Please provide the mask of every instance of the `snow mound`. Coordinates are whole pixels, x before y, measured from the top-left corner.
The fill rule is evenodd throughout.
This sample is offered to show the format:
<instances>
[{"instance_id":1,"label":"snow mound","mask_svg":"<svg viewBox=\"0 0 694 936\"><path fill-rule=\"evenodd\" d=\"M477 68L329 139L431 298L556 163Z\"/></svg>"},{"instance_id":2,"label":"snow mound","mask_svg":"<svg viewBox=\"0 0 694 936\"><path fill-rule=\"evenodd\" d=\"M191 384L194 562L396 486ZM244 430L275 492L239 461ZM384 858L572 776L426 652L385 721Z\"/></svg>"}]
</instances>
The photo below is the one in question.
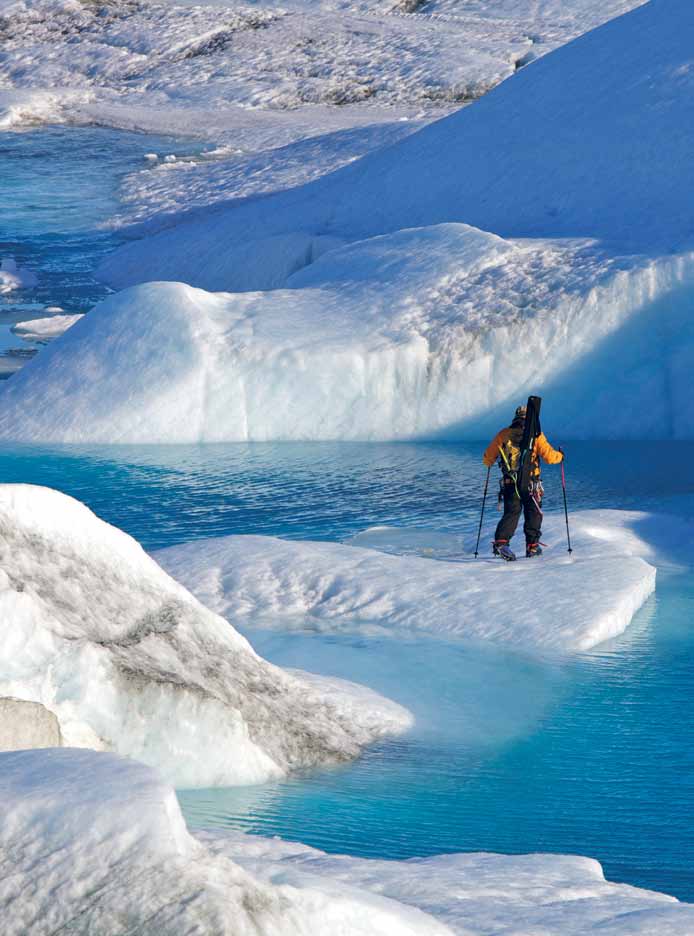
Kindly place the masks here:
<instances>
[{"instance_id":1,"label":"snow mound","mask_svg":"<svg viewBox=\"0 0 694 936\"><path fill-rule=\"evenodd\" d=\"M690 154L694 146L694 78L689 37L694 30L694 7L689 0L653 0L530 64L469 107L424 128L410 136L296 190L232 206L209 217L193 219L155 237L123 247L105 262L101 272L110 284L119 287L149 280L174 278L212 289L237 289L235 256L250 243L293 233L329 234L353 240L401 229L450 222L464 222L506 237L593 237L665 253L694 239L694 221L688 207L694 176ZM213 277L220 267L220 243L227 258L225 283ZM267 288L262 275L252 288Z\"/></svg>"},{"instance_id":2,"label":"snow mound","mask_svg":"<svg viewBox=\"0 0 694 936\"><path fill-rule=\"evenodd\" d=\"M544 559L510 564L491 559L440 561L410 555L398 556L344 544L288 541L263 536L234 536L211 539L165 549L155 555L164 568L214 610L232 618L249 617L258 626L395 635L414 632L451 638L479 639L530 650L582 651L623 632L655 587L656 570L646 559L653 551L637 532L646 515L617 511L585 511L572 516L574 554L566 554L564 517L547 516L543 537L550 547Z\"/></svg>"},{"instance_id":3,"label":"snow mound","mask_svg":"<svg viewBox=\"0 0 694 936\"><path fill-rule=\"evenodd\" d=\"M52 316L20 322L11 327L12 332L27 341L44 342L52 340L63 334L84 316L80 314L72 314L62 315L58 314Z\"/></svg>"},{"instance_id":4,"label":"snow mound","mask_svg":"<svg viewBox=\"0 0 694 936\"><path fill-rule=\"evenodd\" d=\"M619 936L688 936L694 929L694 907L663 894L605 880L600 863L587 857L541 854L510 856L486 853L453 854L403 861L387 861L326 854L305 845L235 833L209 833L195 833L215 853L226 855L265 882L282 881L301 887L303 883L337 887L346 885L373 892L426 911L461 936L513 936L530 933L551 936L584 936L591 933Z\"/></svg>"},{"instance_id":5,"label":"snow mound","mask_svg":"<svg viewBox=\"0 0 694 936\"><path fill-rule=\"evenodd\" d=\"M347 885L324 887L260 882L222 854L214 854L188 833L174 793L149 767L108 754L65 749L0 754L0 794L4 805L0 817L0 897L4 936L50 936L61 930L84 936L116 936L125 932L146 936L334 936L337 931L362 936L446 936L451 930L422 911Z\"/></svg>"},{"instance_id":6,"label":"snow mound","mask_svg":"<svg viewBox=\"0 0 694 936\"><path fill-rule=\"evenodd\" d=\"M37 279L34 273L25 268L19 268L16 262L13 258L5 258L0 261L0 294L7 293L17 289L28 288L34 287L37 283Z\"/></svg>"},{"instance_id":7,"label":"snow mound","mask_svg":"<svg viewBox=\"0 0 694 936\"><path fill-rule=\"evenodd\" d=\"M382 719L384 699L370 709L367 696L360 717L351 701L343 707L344 689L339 687L333 701L330 684L314 684L289 675L258 657L245 639L170 578L129 536L99 520L82 504L53 490L25 485L1 485L0 498L0 694L41 703L57 715L66 744L115 750L155 766L179 786L231 785L258 782L285 774L289 769L345 760L358 754L361 746L389 731L407 728L407 715L390 710Z\"/></svg>"},{"instance_id":8,"label":"snow mound","mask_svg":"<svg viewBox=\"0 0 694 936\"><path fill-rule=\"evenodd\" d=\"M694 341L687 326L694 300L694 253L655 260L611 257L588 243L512 242L462 224L446 224L374 238L330 251L288 280L290 288L263 293L213 294L177 283L148 283L108 298L14 377L0 393L0 437L43 442L183 442L298 439L480 438L507 423L510 411L531 391L546 394L546 424L555 419L566 437L693 437L694 409L686 406Z\"/></svg>"}]
</instances>

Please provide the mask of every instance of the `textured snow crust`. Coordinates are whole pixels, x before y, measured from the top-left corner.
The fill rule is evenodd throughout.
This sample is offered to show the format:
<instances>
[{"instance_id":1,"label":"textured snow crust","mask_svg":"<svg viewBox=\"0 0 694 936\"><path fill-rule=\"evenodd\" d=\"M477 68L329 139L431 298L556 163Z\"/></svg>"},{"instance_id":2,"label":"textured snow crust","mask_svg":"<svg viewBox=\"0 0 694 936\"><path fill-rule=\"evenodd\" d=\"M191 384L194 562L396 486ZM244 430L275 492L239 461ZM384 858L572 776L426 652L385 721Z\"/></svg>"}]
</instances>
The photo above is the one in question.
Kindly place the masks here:
<instances>
[{"instance_id":1,"label":"textured snow crust","mask_svg":"<svg viewBox=\"0 0 694 936\"><path fill-rule=\"evenodd\" d=\"M188 833L173 790L148 767L113 755L73 749L0 753L0 906L4 936L50 936L63 931L85 936L115 936L126 932L146 936L334 936L339 932L356 936L446 936L451 930L422 911L350 885L317 886L307 881L299 885L261 882L222 854L215 854Z\"/></svg>"},{"instance_id":2,"label":"textured snow crust","mask_svg":"<svg viewBox=\"0 0 694 936\"><path fill-rule=\"evenodd\" d=\"M547 516L542 534L549 547L541 561L505 563L489 558L474 559L469 552L453 561L389 554L360 546L320 542L299 542L259 536L233 536L204 540L159 551L155 556L164 568L208 606L236 621L245 616L257 627L392 635L419 633L450 638L484 640L528 650L581 651L623 632L655 587L656 569L647 561L653 550L637 531L647 515L617 511L583 511L572 516L574 554L567 556L563 516ZM369 543L368 534L356 538L356 542ZM483 556L488 556L489 546L483 546Z\"/></svg>"},{"instance_id":3,"label":"textured snow crust","mask_svg":"<svg viewBox=\"0 0 694 936\"><path fill-rule=\"evenodd\" d=\"M319 239L296 238L274 243L277 281L308 256L328 251L288 280L288 288L263 293L213 294L178 283L147 283L108 298L29 364L0 391L0 436L12 439L71 442L194 442L292 439L481 438L505 424L518 402L539 389L546 397L546 425L561 425L563 437L693 437L694 411L675 402L687 398L694 344L686 327L694 295L694 254L655 259L611 256L588 242L508 241L465 225L447 224L399 232L334 249ZM239 280L265 265L265 276L271 275L266 255L247 250L239 260ZM610 416L595 420L596 410Z\"/></svg>"},{"instance_id":4,"label":"textured snow crust","mask_svg":"<svg viewBox=\"0 0 694 936\"><path fill-rule=\"evenodd\" d=\"M410 726L409 713L377 696L365 694L363 706L339 702L350 694L340 686L333 701L329 683L308 683L263 661L231 625L203 606L171 578L127 535L99 520L82 504L53 490L25 485L2 485L0 491L0 694L41 703L57 715L66 744L110 749L158 767L166 778L180 786L228 785L258 782L285 774L290 769L346 760L375 738Z\"/></svg>"},{"instance_id":5,"label":"textured snow crust","mask_svg":"<svg viewBox=\"0 0 694 936\"><path fill-rule=\"evenodd\" d=\"M405 15L409 4L362 0L348 2L228 3L175 3L111 0L99 5L75 0L2 0L0 7L0 125L15 125L26 118L79 120L213 135L233 125L241 107L278 111L319 106L448 108L481 95L526 62L593 26L639 4L640 0L556 0L518 10L499 0L475 9Z\"/></svg>"},{"instance_id":6,"label":"textured snow crust","mask_svg":"<svg viewBox=\"0 0 694 936\"><path fill-rule=\"evenodd\" d=\"M694 931L694 907L663 894L606 881L598 861L580 856L541 854L510 856L487 853L452 854L405 861L375 860L328 854L301 844L234 833L195 833L214 853L227 855L264 882L282 881L301 887L303 883L326 887L350 886L382 895L428 912L460 936L541 936L585 936L592 933L614 936L684 936Z\"/></svg>"}]
</instances>

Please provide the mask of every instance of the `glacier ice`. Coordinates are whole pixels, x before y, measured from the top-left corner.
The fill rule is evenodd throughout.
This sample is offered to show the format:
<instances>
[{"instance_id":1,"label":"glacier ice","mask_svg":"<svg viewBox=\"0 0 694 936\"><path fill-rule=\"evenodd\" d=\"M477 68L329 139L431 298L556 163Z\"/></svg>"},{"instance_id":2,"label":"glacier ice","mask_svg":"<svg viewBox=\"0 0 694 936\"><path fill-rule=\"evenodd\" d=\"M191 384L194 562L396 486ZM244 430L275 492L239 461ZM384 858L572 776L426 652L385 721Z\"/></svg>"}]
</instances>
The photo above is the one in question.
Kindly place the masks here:
<instances>
[{"instance_id":1,"label":"glacier ice","mask_svg":"<svg viewBox=\"0 0 694 936\"><path fill-rule=\"evenodd\" d=\"M215 854L188 833L173 790L151 768L114 755L73 749L0 753L0 906L4 936L51 936L60 930L84 936L116 936L125 932L146 936L332 936L339 931L356 936L446 936L451 930L421 910L349 885L326 887L304 881L300 887L278 882L271 884L260 881L222 854Z\"/></svg>"},{"instance_id":2,"label":"glacier ice","mask_svg":"<svg viewBox=\"0 0 694 936\"><path fill-rule=\"evenodd\" d=\"M693 437L694 410L677 402L687 399L693 340L681 327L688 319L694 294L694 253L654 259L612 256L586 242L509 241L463 224L446 224L381 236L331 250L288 280L288 288L261 293L211 293L178 283L147 283L109 297L30 363L0 391L0 437L28 441L93 442L194 442L296 439L480 438L506 424L518 401L539 388L546 396L545 424L566 437Z\"/></svg>"},{"instance_id":3,"label":"glacier ice","mask_svg":"<svg viewBox=\"0 0 694 936\"><path fill-rule=\"evenodd\" d=\"M53 490L25 485L1 485L0 498L0 694L38 702L57 715L66 744L109 749L157 766L166 778L182 787L253 783L282 775L290 769L349 759L367 742L410 725L409 714L366 691L359 706L352 701L357 689L338 685L334 699L330 684L288 674L258 657L244 638L167 575L129 536L99 520L83 504Z\"/></svg>"},{"instance_id":4,"label":"glacier ice","mask_svg":"<svg viewBox=\"0 0 694 936\"><path fill-rule=\"evenodd\" d=\"M302 844L223 831L195 833L214 853L226 855L264 882L283 881L300 888L303 882L335 887L348 886L375 893L424 910L461 936L518 936L528 934L548 936L582 936L593 933L614 936L684 936L694 929L694 907L663 894L605 880L600 863L587 857L556 854L504 855L489 853L462 853L399 861L379 860L327 854Z\"/></svg>"},{"instance_id":5,"label":"glacier ice","mask_svg":"<svg viewBox=\"0 0 694 936\"><path fill-rule=\"evenodd\" d=\"M123 246L103 264L103 276L116 288L148 280L177 279L209 289L237 289L238 259L252 242L293 234L329 234L353 241L401 229L461 221L506 237L591 237L663 254L693 242L694 229L687 198L694 182L690 153L694 142L694 82L688 38L694 28L694 8L688 0L653 0L546 55L467 107L308 185L266 198L239 202L204 216L197 215L154 237ZM251 288L266 288L262 267ZM218 281L222 262L226 269L225 282Z\"/></svg>"},{"instance_id":6,"label":"glacier ice","mask_svg":"<svg viewBox=\"0 0 694 936\"><path fill-rule=\"evenodd\" d=\"M694 925L694 908L666 895L606 881L598 861L576 856L539 854L512 856L478 853L444 855L406 861L387 861L326 854L305 845L226 831L188 833L173 790L148 767L112 754L72 749L0 753L0 906L5 936L48 936L64 928L75 934L109 936L129 930L143 936L329 936L341 933L358 936L475 936L533 932L580 936L593 932L616 936L686 936Z\"/></svg>"},{"instance_id":7,"label":"glacier ice","mask_svg":"<svg viewBox=\"0 0 694 936\"><path fill-rule=\"evenodd\" d=\"M357 632L395 636L415 633L489 641L526 650L573 652L587 649L622 632L655 587L656 569L648 561L654 551L638 532L647 515L618 511L582 511L572 516L574 555L566 555L564 517L547 515L543 537L551 548L540 564L520 562L510 565L491 559L441 560L385 553L372 548L334 543L290 541L260 536L232 536L203 540L159 551L155 556L162 566L210 608L237 621L245 616L255 625L327 632ZM355 538L369 543L369 536Z\"/></svg>"}]
</instances>

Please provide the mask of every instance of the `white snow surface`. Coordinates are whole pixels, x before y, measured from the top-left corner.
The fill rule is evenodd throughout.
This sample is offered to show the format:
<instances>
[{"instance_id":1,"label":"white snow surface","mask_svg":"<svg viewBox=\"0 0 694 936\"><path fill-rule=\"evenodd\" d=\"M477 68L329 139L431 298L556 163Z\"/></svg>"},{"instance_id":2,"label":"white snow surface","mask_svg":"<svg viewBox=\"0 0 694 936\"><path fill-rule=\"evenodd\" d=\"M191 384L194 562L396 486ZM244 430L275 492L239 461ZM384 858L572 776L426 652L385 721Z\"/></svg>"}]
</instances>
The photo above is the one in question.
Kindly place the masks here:
<instances>
[{"instance_id":1,"label":"white snow surface","mask_svg":"<svg viewBox=\"0 0 694 936\"><path fill-rule=\"evenodd\" d=\"M527 61L637 4L643 0L550 0L515 9L504 0L484 4L458 4L454 11L443 9L404 15L414 3L377 0L342 0L247 3L235 2L145 3L111 0L100 6L76 0L1 0L0 9L0 88L15 97L7 103L0 125L12 125L23 119L71 119L147 129L192 132L214 136L234 127L240 108L275 112L319 106L442 108L479 96ZM16 95L34 93L34 106L18 103Z\"/></svg>"},{"instance_id":2,"label":"white snow surface","mask_svg":"<svg viewBox=\"0 0 694 936\"><path fill-rule=\"evenodd\" d=\"M271 265L271 239L294 234L328 234L352 241L401 229L460 221L508 237L593 237L663 254L693 241L694 225L688 207L694 176L689 154L694 144L694 81L688 37L694 29L694 6L687 0L653 0L541 58L469 106L310 184L264 199L234 203L205 218L195 217L150 239L124 246L104 262L101 273L117 288L148 280L176 278L205 288L238 289L234 275L251 240ZM261 265L247 288L268 288ZM227 256L225 281L211 279L223 262L220 253Z\"/></svg>"},{"instance_id":3,"label":"white snow surface","mask_svg":"<svg viewBox=\"0 0 694 936\"><path fill-rule=\"evenodd\" d=\"M80 314L57 315L51 316L19 322L10 327L12 332L27 341L44 342L51 340L63 334L84 316Z\"/></svg>"},{"instance_id":4,"label":"white snow surface","mask_svg":"<svg viewBox=\"0 0 694 936\"><path fill-rule=\"evenodd\" d=\"M391 554L348 544L290 541L260 536L228 536L171 547L156 553L158 562L210 607L236 621L245 616L253 626L332 632L353 632L394 636L417 633L435 636L488 641L525 650L570 652L584 650L623 632L655 587L656 569L647 561L655 550L639 534L639 527L647 524L647 514L607 510L578 512L572 516L574 554L566 552L564 517L547 515L542 539L550 545L542 559L509 563L489 557L488 539L476 561L469 552L455 561ZM410 548L405 536L405 553Z\"/></svg>"},{"instance_id":5,"label":"white snow surface","mask_svg":"<svg viewBox=\"0 0 694 936\"><path fill-rule=\"evenodd\" d=\"M0 908L5 936L51 936L60 930L84 936L117 936L126 932L146 936L337 936L447 936L451 929L419 909L347 884L301 882L301 886L260 881L224 855L215 853L188 833L174 792L151 768L114 755L73 749L0 753Z\"/></svg>"},{"instance_id":6,"label":"white snow surface","mask_svg":"<svg viewBox=\"0 0 694 936\"><path fill-rule=\"evenodd\" d=\"M215 853L228 856L262 881L338 888L348 885L362 891L369 891L423 910L461 936L585 936L590 933L618 936L687 936L694 932L694 905L680 903L667 895L605 880L601 865L591 858L556 854L502 855L490 853L462 853L398 861L378 860L327 854L302 844L262 838L238 832L195 832L196 836Z\"/></svg>"},{"instance_id":7,"label":"white snow surface","mask_svg":"<svg viewBox=\"0 0 694 936\"><path fill-rule=\"evenodd\" d=\"M238 255L237 281L243 289L260 268L278 284L300 266L284 288L262 293L215 294L178 283L148 283L109 297L14 376L0 392L0 437L20 440L74 442L193 442L298 439L482 438L506 424L519 401L538 391L545 396L545 425L557 425L565 438L693 437L694 409L687 406L694 343L688 323L694 298L694 253L654 259L613 256L585 241L509 241L462 224L445 224L372 238L339 248L324 237L285 237L272 240L273 265L251 245ZM219 266L208 275L224 279L227 259L218 252Z\"/></svg>"},{"instance_id":8,"label":"white snow surface","mask_svg":"<svg viewBox=\"0 0 694 936\"><path fill-rule=\"evenodd\" d=\"M262 660L228 622L207 609L163 571L129 536L99 520L84 505L56 491L28 485L1 485L0 490L0 695L39 702L57 715L66 744L115 750L157 767L167 779L182 787L257 783L296 768L347 760L369 741L409 726L408 712L365 691L361 707L354 704L355 689L339 685L333 698L329 682L303 681Z\"/></svg>"}]
</instances>

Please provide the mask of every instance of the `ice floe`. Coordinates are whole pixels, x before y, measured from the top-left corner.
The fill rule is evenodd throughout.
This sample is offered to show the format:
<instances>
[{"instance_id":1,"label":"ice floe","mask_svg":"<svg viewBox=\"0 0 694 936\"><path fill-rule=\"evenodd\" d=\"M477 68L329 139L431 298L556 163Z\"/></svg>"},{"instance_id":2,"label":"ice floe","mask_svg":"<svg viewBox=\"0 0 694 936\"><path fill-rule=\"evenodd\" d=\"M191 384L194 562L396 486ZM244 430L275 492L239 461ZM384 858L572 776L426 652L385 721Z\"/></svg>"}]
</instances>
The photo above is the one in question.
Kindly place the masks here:
<instances>
[{"instance_id":1,"label":"ice floe","mask_svg":"<svg viewBox=\"0 0 694 936\"><path fill-rule=\"evenodd\" d=\"M33 288L38 282L36 275L31 271L25 268L19 268L14 258L6 257L0 261L0 294L7 293L20 288Z\"/></svg>"},{"instance_id":2,"label":"ice floe","mask_svg":"<svg viewBox=\"0 0 694 936\"><path fill-rule=\"evenodd\" d=\"M236 621L244 616L256 626L329 632L357 632L395 636L415 633L461 639L485 640L527 651L582 651L623 632L655 587L656 569L646 560L654 555L651 545L639 536L639 526L648 520L646 515L619 511L586 511L573 515L574 553L567 555L563 516L547 516L542 538L550 545L543 559L508 564L489 558L473 559L470 549L456 561L396 555L347 544L291 541L259 536L233 536L204 540L159 551L155 556L162 566L208 606Z\"/></svg>"},{"instance_id":3,"label":"ice floe","mask_svg":"<svg viewBox=\"0 0 694 936\"><path fill-rule=\"evenodd\" d=\"M188 833L173 790L148 767L113 755L72 749L0 753L0 903L4 936L48 936L62 930L81 935L115 936L126 931L145 936L333 936L340 931L355 936L445 936L451 931L442 923L416 908L349 885L302 882L301 886L260 881L223 855L214 853Z\"/></svg>"},{"instance_id":4,"label":"ice floe","mask_svg":"<svg viewBox=\"0 0 694 936\"><path fill-rule=\"evenodd\" d=\"M47 317L19 322L10 327L12 332L27 341L43 343L56 338L63 334L84 316L80 314L69 314L65 315L57 314Z\"/></svg>"},{"instance_id":5,"label":"ice floe","mask_svg":"<svg viewBox=\"0 0 694 936\"><path fill-rule=\"evenodd\" d=\"M263 661L229 623L207 609L163 571L129 536L99 520L82 504L53 490L25 485L1 485L0 494L0 694L40 703L57 715L66 744L114 750L153 765L179 786L251 783L282 775L291 769L345 760L356 755L364 743L410 725L408 712L365 691L360 706L354 705L355 688L339 684L334 697L328 682L303 680Z\"/></svg>"}]
</instances>

